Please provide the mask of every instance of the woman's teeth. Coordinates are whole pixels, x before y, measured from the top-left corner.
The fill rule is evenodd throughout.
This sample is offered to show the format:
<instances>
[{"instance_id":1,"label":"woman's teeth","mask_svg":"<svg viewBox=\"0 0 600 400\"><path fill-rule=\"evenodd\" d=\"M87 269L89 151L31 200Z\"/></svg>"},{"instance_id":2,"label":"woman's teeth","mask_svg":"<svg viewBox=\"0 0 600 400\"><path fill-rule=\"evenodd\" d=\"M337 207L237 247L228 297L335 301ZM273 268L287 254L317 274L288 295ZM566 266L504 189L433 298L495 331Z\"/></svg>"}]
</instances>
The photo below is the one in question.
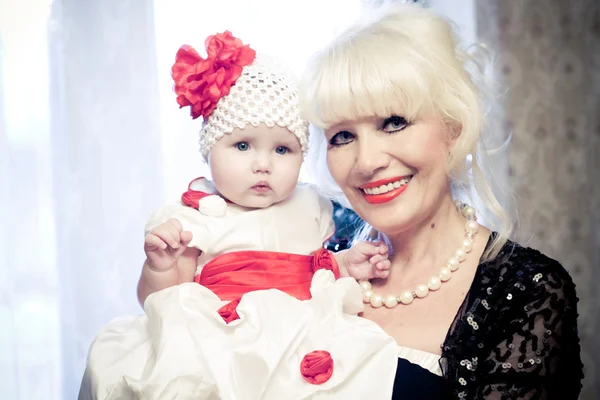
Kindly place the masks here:
<instances>
[{"instance_id":1,"label":"woman's teeth","mask_svg":"<svg viewBox=\"0 0 600 400\"><path fill-rule=\"evenodd\" d=\"M408 176L400 180L383 185L373 188L366 188L362 189L366 194L370 195L374 195L383 194L395 189L399 188L407 184L411 180L412 176Z\"/></svg>"}]
</instances>

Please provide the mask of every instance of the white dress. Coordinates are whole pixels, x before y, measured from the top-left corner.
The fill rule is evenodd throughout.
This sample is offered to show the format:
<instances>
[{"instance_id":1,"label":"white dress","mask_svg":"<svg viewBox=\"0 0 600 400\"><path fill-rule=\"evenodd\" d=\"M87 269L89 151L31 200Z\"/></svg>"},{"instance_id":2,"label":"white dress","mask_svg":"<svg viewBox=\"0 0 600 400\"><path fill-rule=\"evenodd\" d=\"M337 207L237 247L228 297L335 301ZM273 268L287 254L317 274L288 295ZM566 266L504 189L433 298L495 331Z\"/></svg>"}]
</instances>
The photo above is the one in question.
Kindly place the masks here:
<instances>
[{"instance_id":1,"label":"white dress","mask_svg":"<svg viewBox=\"0 0 600 400\"><path fill-rule=\"evenodd\" d=\"M117 318L104 327L91 345L79 399L221 399L234 400L275 399L279 400L322 399L391 399L397 363L398 350L394 341L375 323L357 316L363 307L360 287L352 277L335 280L332 271L321 269L315 272L310 285L311 299L301 300L276 289L252 291L243 295L236 309L239 318L227 323L217 311L227 303L206 287L193 282L172 287L150 295L144 305L145 315ZM223 216L207 216L192 208L178 204L165 207L149 220L147 231L170 218L179 218L184 228L195 235L190 245L203 250L198 262L198 273L213 258L234 251L267 251L307 255L322 247L322 242L333 234L332 205L309 187L299 186L288 200L265 209L248 210L229 204ZM316 351L328 351L328 379L316 383L300 371L305 355ZM191 185L192 189L213 193L214 189L207 180L198 180Z\"/></svg>"}]
</instances>

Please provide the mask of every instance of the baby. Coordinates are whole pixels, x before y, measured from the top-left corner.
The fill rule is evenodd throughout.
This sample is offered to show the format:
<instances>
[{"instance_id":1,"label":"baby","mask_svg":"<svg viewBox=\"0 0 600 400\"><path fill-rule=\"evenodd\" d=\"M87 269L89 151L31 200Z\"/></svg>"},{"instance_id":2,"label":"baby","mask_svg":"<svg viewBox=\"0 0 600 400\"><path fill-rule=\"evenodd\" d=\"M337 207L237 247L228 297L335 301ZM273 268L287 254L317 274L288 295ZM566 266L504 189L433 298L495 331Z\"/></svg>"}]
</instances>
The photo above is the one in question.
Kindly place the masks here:
<instances>
[{"instance_id":1,"label":"baby","mask_svg":"<svg viewBox=\"0 0 600 400\"><path fill-rule=\"evenodd\" d=\"M334 255L322 247L334 232L331 202L310 186L297 183L308 141L307 123L300 118L296 85L287 73L227 32L206 39L206 60L188 45L179 50L172 71L179 106L191 106L192 118L203 117L204 123L200 136L200 151L209 164L213 182L201 177L192 181L180 202L161 208L149 219L144 247L147 256L138 285L138 295L147 315L116 320L105 327L92 346L79 399L92 398L297 399L318 395L333 398L374 396L378 398L390 397L397 359L395 344L377 325L356 316L363 308L360 288L355 280L388 276L387 247L381 243L363 242Z\"/></svg>"}]
</instances>

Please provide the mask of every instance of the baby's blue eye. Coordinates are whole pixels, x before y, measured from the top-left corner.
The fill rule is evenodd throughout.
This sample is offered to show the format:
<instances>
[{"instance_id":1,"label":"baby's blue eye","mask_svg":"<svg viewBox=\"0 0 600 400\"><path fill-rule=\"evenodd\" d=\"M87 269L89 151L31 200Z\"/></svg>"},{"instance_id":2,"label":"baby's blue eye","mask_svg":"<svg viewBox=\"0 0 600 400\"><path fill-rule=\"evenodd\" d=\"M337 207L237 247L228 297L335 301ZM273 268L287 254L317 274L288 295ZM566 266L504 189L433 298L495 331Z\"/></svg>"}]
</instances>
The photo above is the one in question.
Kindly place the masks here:
<instances>
[{"instance_id":1,"label":"baby's blue eye","mask_svg":"<svg viewBox=\"0 0 600 400\"><path fill-rule=\"evenodd\" d=\"M276 153L282 155L283 155L289 152L289 149L287 147L283 146L280 146L276 148Z\"/></svg>"},{"instance_id":2,"label":"baby's blue eye","mask_svg":"<svg viewBox=\"0 0 600 400\"><path fill-rule=\"evenodd\" d=\"M239 142L235 145L237 149L241 151L245 151L249 149L249 146L247 142Z\"/></svg>"}]
</instances>

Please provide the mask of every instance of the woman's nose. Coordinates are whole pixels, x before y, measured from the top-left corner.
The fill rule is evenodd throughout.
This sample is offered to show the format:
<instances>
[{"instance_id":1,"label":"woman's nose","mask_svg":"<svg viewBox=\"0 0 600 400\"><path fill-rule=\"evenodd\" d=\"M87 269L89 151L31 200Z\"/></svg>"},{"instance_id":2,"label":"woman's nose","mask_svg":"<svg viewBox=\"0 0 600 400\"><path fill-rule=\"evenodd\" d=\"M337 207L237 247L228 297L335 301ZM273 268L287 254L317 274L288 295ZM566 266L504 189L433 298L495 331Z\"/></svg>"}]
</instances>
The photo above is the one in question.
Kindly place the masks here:
<instances>
[{"instance_id":1,"label":"woman's nose","mask_svg":"<svg viewBox=\"0 0 600 400\"><path fill-rule=\"evenodd\" d=\"M354 168L359 174L367 176L375 174L379 170L384 169L390 164L390 158L386 150L382 146L378 146L377 140L363 140L358 143L358 148L356 160Z\"/></svg>"}]
</instances>

